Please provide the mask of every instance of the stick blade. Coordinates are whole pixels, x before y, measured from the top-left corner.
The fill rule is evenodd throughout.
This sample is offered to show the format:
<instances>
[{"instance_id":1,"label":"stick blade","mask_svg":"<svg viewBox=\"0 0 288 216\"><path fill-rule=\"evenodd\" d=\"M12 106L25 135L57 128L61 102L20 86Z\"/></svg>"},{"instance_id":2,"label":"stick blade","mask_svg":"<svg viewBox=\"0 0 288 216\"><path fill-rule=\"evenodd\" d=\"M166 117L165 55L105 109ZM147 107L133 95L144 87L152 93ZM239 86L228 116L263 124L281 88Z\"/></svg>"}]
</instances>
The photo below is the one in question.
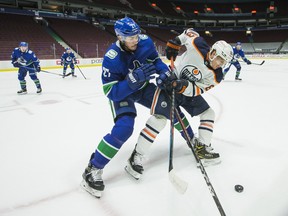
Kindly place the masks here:
<instances>
[{"instance_id":1,"label":"stick blade","mask_svg":"<svg viewBox=\"0 0 288 216\"><path fill-rule=\"evenodd\" d=\"M168 176L169 174L169 179L172 184L177 191L181 194L183 194L187 191L188 185L188 183L177 176L173 168L170 172L169 170Z\"/></svg>"},{"instance_id":2,"label":"stick blade","mask_svg":"<svg viewBox=\"0 0 288 216\"><path fill-rule=\"evenodd\" d=\"M263 65L265 61L264 59L260 65Z\"/></svg>"}]
</instances>

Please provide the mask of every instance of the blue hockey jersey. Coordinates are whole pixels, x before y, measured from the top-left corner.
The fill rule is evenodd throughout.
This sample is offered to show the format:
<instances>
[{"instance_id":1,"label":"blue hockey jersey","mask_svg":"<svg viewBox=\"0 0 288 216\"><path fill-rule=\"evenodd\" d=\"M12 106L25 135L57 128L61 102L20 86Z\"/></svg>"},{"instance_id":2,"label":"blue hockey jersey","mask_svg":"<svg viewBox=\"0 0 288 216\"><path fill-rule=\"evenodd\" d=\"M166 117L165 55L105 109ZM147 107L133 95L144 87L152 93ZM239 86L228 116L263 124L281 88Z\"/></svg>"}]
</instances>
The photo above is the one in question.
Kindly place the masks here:
<instances>
[{"instance_id":1,"label":"blue hockey jersey","mask_svg":"<svg viewBox=\"0 0 288 216\"><path fill-rule=\"evenodd\" d=\"M11 57L12 64L16 62L20 65L22 66L33 67L37 68L39 65L39 60L34 53L34 52L28 49L24 52L21 52L21 51L19 47L13 50Z\"/></svg>"},{"instance_id":2,"label":"blue hockey jersey","mask_svg":"<svg viewBox=\"0 0 288 216\"><path fill-rule=\"evenodd\" d=\"M235 46L233 46L233 50L234 56L232 60L232 62L237 61L241 58L246 62L247 61L247 57L246 59L245 54L243 50L242 51L242 47L239 51Z\"/></svg>"},{"instance_id":3,"label":"blue hockey jersey","mask_svg":"<svg viewBox=\"0 0 288 216\"><path fill-rule=\"evenodd\" d=\"M155 66L158 74L165 72L169 70L167 64L163 63L159 56L154 44L152 40L146 35L139 35L139 40L137 48L134 52L128 52L122 49L120 45L119 41L111 45L108 49L104 57L102 65L102 76L103 90L106 96L110 99L114 101L119 101L123 99L129 95L137 91L130 88L125 78L128 73L143 65L147 63L153 63Z\"/></svg>"},{"instance_id":4,"label":"blue hockey jersey","mask_svg":"<svg viewBox=\"0 0 288 216\"><path fill-rule=\"evenodd\" d=\"M64 52L61 57L61 62L69 64L76 61L76 58L73 52L67 53L68 52Z\"/></svg>"}]
</instances>

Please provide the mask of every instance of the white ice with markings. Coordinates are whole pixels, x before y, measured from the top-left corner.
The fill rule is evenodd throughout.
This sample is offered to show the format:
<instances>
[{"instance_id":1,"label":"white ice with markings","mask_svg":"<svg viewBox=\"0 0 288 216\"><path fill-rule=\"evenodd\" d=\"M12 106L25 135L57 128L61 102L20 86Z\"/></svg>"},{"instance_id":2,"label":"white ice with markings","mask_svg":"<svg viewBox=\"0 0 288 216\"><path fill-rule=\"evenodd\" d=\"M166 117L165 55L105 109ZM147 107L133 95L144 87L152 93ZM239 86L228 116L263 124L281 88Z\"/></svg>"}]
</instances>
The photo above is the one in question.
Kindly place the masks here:
<instances>
[{"instance_id":1,"label":"white ice with markings","mask_svg":"<svg viewBox=\"0 0 288 216\"><path fill-rule=\"evenodd\" d=\"M15 216L40 216L62 215L77 216L81 215L114 216L176 216L215 216L220 215L203 177L188 147L177 131L175 133L174 168L178 176L189 183L188 189L184 195L178 193L169 181L168 174L169 123L157 138L144 164L145 171L139 182L128 176L124 168L137 140L138 135L149 116L149 109L138 106L138 116L135 124L134 133L104 170L103 177L106 187L101 199L97 199L80 189L81 176L88 162L90 155L96 148L98 143L105 134L109 133L113 125L112 116L108 101L102 91L100 67L86 68L82 67L82 71L88 79L86 81L76 68L78 78L69 77L63 78L50 74L42 73L38 74L44 91L38 96L34 84L27 76L27 95L16 95L19 88L16 72L0 73L0 199L0 215ZM205 168L207 173L227 216L288 216L288 158L287 127L288 117L287 113L288 103L287 99L288 89L288 60L267 60L263 66L242 64L242 82L234 82L235 69L232 67L221 84L204 95L216 113L216 119L212 144L215 150L221 154L222 164ZM238 194L234 189L235 184L244 185L244 191ZM199 118L189 118L196 131ZM59 68L50 72L61 73Z\"/></svg>"}]
</instances>

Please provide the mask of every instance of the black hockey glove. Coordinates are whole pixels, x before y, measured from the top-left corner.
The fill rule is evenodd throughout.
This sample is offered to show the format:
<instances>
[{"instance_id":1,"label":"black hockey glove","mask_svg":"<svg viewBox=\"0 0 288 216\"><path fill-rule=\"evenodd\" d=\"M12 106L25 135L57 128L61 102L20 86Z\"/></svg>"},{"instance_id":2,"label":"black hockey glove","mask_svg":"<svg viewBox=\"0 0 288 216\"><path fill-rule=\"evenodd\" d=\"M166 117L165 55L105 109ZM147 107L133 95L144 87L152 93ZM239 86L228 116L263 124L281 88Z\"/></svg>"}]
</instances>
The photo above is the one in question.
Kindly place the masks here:
<instances>
[{"instance_id":1,"label":"black hockey glove","mask_svg":"<svg viewBox=\"0 0 288 216\"><path fill-rule=\"evenodd\" d=\"M126 79L130 88L134 90L135 90L143 85L145 82L146 81L151 79L155 77L150 75L156 73L156 69L154 65L152 64L146 64L142 66L127 74Z\"/></svg>"},{"instance_id":2,"label":"black hockey glove","mask_svg":"<svg viewBox=\"0 0 288 216\"><path fill-rule=\"evenodd\" d=\"M77 60L75 60L74 62L75 66L77 64Z\"/></svg>"},{"instance_id":3,"label":"black hockey glove","mask_svg":"<svg viewBox=\"0 0 288 216\"><path fill-rule=\"evenodd\" d=\"M165 50L167 59L170 60L172 56L174 60L175 60L178 54L181 47L180 41L179 43L176 39L173 40L169 40L166 45L166 49Z\"/></svg>"},{"instance_id":4,"label":"black hockey glove","mask_svg":"<svg viewBox=\"0 0 288 216\"><path fill-rule=\"evenodd\" d=\"M17 62L13 62L13 65L14 67L18 67L18 69L21 65Z\"/></svg>"},{"instance_id":5,"label":"black hockey glove","mask_svg":"<svg viewBox=\"0 0 288 216\"><path fill-rule=\"evenodd\" d=\"M173 81L171 84L172 88L175 89L176 93L179 93L180 94L184 92L187 87L188 87L189 83L186 79L180 79Z\"/></svg>"},{"instance_id":6,"label":"black hockey glove","mask_svg":"<svg viewBox=\"0 0 288 216\"><path fill-rule=\"evenodd\" d=\"M60 64L62 65L60 66L63 66L64 62L62 60Z\"/></svg>"},{"instance_id":7,"label":"black hockey glove","mask_svg":"<svg viewBox=\"0 0 288 216\"><path fill-rule=\"evenodd\" d=\"M36 67L36 71L39 72L41 71L41 67L39 65Z\"/></svg>"},{"instance_id":8,"label":"black hockey glove","mask_svg":"<svg viewBox=\"0 0 288 216\"><path fill-rule=\"evenodd\" d=\"M176 80L177 78L174 72L172 71L168 71L164 72L160 73L160 74L156 79L157 86L161 89L167 89L167 85L168 86L170 85L172 81ZM171 90L171 87L170 88Z\"/></svg>"},{"instance_id":9,"label":"black hockey glove","mask_svg":"<svg viewBox=\"0 0 288 216\"><path fill-rule=\"evenodd\" d=\"M251 61L247 59L246 61L247 65L250 65L251 63Z\"/></svg>"}]
</instances>

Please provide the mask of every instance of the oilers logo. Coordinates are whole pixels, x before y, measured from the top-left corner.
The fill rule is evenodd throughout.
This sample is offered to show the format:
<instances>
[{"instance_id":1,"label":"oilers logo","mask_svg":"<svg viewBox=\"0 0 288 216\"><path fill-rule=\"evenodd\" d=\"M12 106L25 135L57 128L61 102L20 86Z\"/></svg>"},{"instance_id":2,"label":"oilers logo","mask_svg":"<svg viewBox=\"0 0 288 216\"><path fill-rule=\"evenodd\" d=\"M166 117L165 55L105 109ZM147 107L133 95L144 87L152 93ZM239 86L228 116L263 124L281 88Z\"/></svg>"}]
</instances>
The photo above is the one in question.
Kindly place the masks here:
<instances>
[{"instance_id":1,"label":"oilers logo","mask_svg":"<svg viewBox=\"0 0 288 216\"><path fill-rule=\"evenodd\" d=\"M188 80L191 82L199 81L202 77L201 71L196 67L192 65L186 65L181 71L181 78Z\"/></svg>"}]
</instances>

